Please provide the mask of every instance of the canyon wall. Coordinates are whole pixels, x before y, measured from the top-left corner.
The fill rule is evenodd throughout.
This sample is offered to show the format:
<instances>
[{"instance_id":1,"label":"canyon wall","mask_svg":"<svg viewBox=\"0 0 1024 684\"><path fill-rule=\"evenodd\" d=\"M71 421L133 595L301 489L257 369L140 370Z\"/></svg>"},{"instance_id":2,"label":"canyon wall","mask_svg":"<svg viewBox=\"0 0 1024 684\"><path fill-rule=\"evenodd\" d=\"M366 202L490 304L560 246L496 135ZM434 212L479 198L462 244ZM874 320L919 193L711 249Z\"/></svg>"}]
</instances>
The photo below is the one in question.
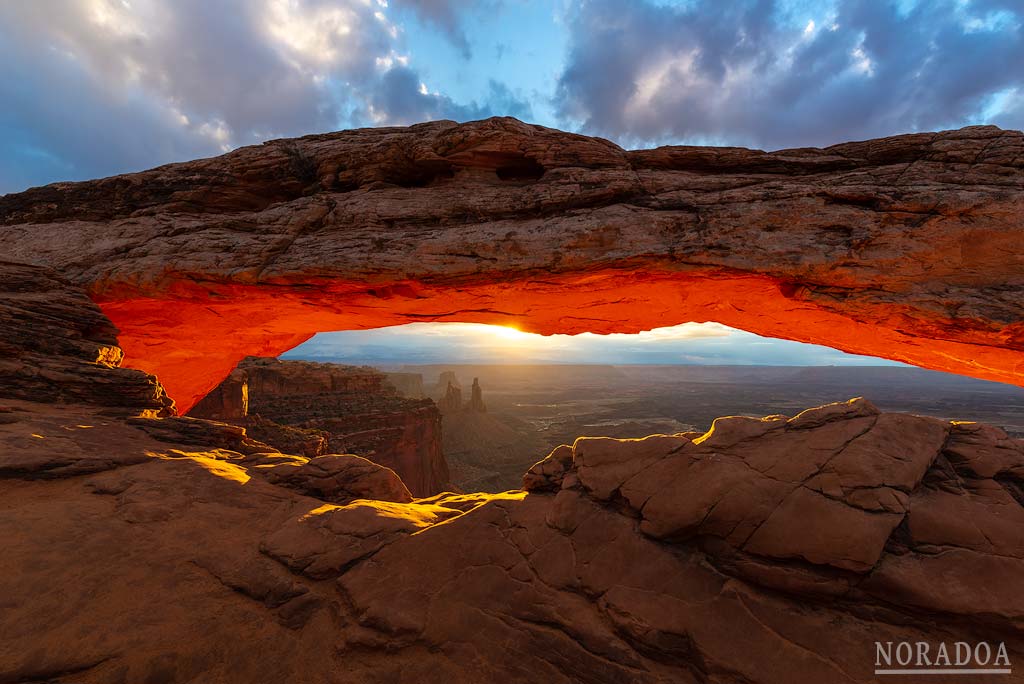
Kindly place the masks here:
<instances>
[{"instance_id":1,"label":"canyon wall","mask_svg":"<svg viewBox=\"0 0 1024 684\"><path fill-rule=\"evenodd\" d=\"M499 118L462 124L442 120L403 128L366 129L272 141L212 158L89 182L60 183L0 198L0 244L7 259L53 267L86 290L119 329L126 364L158 375L182 411L191 407L247 355L275 356L323 330L359 329L419 321L458 321L507 324L539 333L630 332L689 321L715 321L746 330L1003 382L1024 384L1024 135L986 126L771 153L737 148L675 147L628 151L606 141Z\"/></svg>"},{"instance_id":2,"label":"canyon wall","mask_svg":"<svg viewBox=\"0 0 1024 684\"><path fill-rule=\"evenodd\" d=\"M386 375L372 368L252 357L242 361L223 382L189 412L190 416L238 422L247 425L254 436L284 450L290 448L306 455L323 453L356 454L394 470L416 496L427 496L438 493L448 486L449 475L441 444L441 420L439 411L429 399L416 400L402 397ZM243 396L248 398L244 406L238 399Z\"/></svg>"}]
</instances>

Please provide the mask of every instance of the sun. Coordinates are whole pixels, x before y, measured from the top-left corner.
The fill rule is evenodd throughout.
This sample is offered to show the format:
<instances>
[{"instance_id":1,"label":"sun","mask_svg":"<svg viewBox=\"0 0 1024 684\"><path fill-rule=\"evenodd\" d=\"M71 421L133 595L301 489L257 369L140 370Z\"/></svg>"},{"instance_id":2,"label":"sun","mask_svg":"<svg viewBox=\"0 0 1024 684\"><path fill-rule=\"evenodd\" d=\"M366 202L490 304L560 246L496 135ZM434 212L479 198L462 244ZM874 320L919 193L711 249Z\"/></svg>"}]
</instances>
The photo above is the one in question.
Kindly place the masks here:
<instances>
[{"instance_id":1,"label":"sun","mask_svg":"<svg viewBox=\"0 0 1024 684\"><path fill-rule=\"evenodd\" d=\"M492 325L487 327L486 333L506 341L519 342L526 342L531 341L540 336L533 333L524 332L513 327L500 325Z\"/></svg>"}]
</instances>

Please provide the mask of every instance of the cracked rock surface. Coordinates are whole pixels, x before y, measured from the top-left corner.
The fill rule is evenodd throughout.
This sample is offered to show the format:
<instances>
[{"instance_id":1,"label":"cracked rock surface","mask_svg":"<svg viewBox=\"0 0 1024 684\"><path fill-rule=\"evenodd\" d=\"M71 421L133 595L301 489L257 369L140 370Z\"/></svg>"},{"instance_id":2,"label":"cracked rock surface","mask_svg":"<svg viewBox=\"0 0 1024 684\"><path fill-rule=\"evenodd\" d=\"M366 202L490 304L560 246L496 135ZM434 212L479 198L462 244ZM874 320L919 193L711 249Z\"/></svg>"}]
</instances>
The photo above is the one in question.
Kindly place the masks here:
<instances>
[{"instance_id":1,"label":"cracked rock surface","mask_svg":"<svg viewBox=\"0 0 1024 684\"><path fill-rule=\"evenodd\" d=\"M538 463L526 476L527 489L499 494L443 494L413 501L392 472L355 457L325 456L310 460L278 453L217 423L192 419L111 417L86 404L50 405L5 398L0 424L0 533L6 545L0 560L0 681L137 682L596 682L869 682L874 680L874 641L1003 641L1015 663L1024 656L1024 542L1024 444L993 427L881 413L862 398L785 417L719 419L707 433L652 436L642 440L581 438ZM323 481L345 475L346 485L325 494ZM215 444L199 445L202 424ZM353 458L344 469L326 463Z\"/></svg>"}]
</instances>

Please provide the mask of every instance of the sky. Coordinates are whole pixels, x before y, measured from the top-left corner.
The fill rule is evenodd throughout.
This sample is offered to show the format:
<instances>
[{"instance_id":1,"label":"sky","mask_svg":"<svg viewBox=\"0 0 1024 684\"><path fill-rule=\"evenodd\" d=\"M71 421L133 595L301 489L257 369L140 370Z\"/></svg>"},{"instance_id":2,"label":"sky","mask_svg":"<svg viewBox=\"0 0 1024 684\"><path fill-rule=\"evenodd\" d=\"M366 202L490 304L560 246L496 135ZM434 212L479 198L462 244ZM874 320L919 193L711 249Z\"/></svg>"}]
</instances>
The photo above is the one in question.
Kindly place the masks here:
<instances>
[{"instance_id":1,"label":"sky","mask_svg":"<svg viewBox=\"0 0 1024 684\"><path fill-rule=\"evenodd\" d=\"M4 0L0 12L0 194L60 180L87 179L210 155L268 139L361 126L398 125L433 119L469 120L509 114L539 124L606 137L628 148L664 144L730 144L770 149L820 145L906 132L992 122L1006 128L1024 128L1024 1L1011 0L358 0Z\"/></svg>"},{"instance_id":2,"label":"sky","mask_svg":"<svg viewBox=\"0 0 1024 684\"><path fill-rule=\"evenodd\" d=\"M320 333L308 342L283 354L282 358L328 361L387 366L410 364L468 363L473 364L542 364L559 363L690 365L778 365L783 366L904 365L882 359L847 354L826 347L764 337L715 323L690 323L631 334L538 335L507 327L465 323L413 323L406 325L370 330Z\"/></svg>"},{"instance_id":3,"label":"sky","mask_svg":"<svg viewBox=\"0 0 1024 684\"><path fill-rule=\"evenodd\" d=\"M472 120L498 114L606 138L630 148L672 144L739 145L771 150L978 124L1024 129L1024 0L377 0L0 0L0 194L57 181L95 178L216 154L265 140L363 126L402 125L432 119Z\"/></svg>"}]
</instances>

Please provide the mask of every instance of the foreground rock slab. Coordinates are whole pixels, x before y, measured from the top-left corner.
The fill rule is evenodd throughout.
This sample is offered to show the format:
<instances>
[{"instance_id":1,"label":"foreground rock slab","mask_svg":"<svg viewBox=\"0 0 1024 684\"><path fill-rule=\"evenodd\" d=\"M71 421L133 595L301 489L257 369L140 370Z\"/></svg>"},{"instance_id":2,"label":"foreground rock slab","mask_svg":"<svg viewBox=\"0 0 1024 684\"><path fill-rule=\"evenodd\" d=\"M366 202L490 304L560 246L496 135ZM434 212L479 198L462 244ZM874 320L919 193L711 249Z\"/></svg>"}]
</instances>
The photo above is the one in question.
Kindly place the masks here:
<instances>
[{"instance_id":1,"label":"foreground rock slab","mask_svg":"<svg viewBox=\"0 0 1024 684\"><path fill-rule=\"evenodd\" d=\"M0 681L137 682L561 682L874 683L875 641L1003 643L1014 665L1024 659L1024 537L1024 444L993 427L879 412L865 399L816 408L792 417L719 418L709 431L626 440L583 437L539 462L525 477L527 490L495 494L443 494L413 501L392 473L355 457L304 458L275 452L224 424L181 418L111 418L92 405L51 406L11 399L0 414L0 534L6 546L0 557ZM345 478L348 497L321 488L330 479ZM360 492L390 501L351 498Z\"/></svg>"},{"instance_id":2,"label":"foreground rock slab","mask_svg":"<svg viewBox=\"0 0 1024 684\"><path fill-rule=\"evenodd\" d=\"M120 329L127 365L157 374L185 412L247 355L275 356L320 331L435 321L499 323L544 333L630 332L689 321L715 321L765 335L815 343L996 381L1024 384L1024 135L985 126L770 153L736 148L678 147L626 151L609 142L501 118L463 124L442 121L401 128L366 129L269 142L216 157L85 183L61 183L0 198L0 245L6 258L52 267L85 288Z\"/></svg>"}]
</instances>

